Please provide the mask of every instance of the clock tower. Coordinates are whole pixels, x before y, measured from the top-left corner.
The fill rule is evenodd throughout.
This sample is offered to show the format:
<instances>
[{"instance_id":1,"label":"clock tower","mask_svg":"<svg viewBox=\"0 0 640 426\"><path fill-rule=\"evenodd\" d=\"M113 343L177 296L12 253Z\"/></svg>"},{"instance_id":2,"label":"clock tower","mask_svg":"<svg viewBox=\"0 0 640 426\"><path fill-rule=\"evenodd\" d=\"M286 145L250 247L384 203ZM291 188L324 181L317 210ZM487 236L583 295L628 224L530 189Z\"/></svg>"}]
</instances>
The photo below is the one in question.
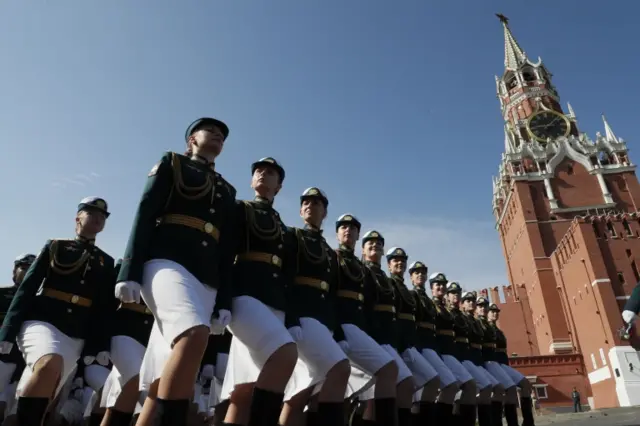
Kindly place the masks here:
<instances>
[{"instance_id":1,"label":"clock tower","mask_svg":"<svg viewBox=\"0 0 640 426\"><path fill-rule=\"evenodd\" d=\"M502 319L507 335L528 335L527 353L518 352L520 356L558 356L570 354L582 355L597 406L613 406L640 402L640 387L631 393L622 365L629 365L628 356L633 352L640 370L638 355L616 333L622 325L620 310L636 283L640 281L640 186L624 140L618 137L603 115L603 132L598 132L593 139L580 130L576 114L570 104L563 111L558 90L553 83L553 75L540 58L532 60L516 40L505 16L498 14L504 33L504 72L494 79L504 124L504 150L493 185L492 207L506 262L509 280L516 302L520 293L528 298L533 332L519 330L523 318ZM635 402L628 398L637 392L639 396ZM614 364L619 366L612 374Z\"/></svg>"}]
</instances>

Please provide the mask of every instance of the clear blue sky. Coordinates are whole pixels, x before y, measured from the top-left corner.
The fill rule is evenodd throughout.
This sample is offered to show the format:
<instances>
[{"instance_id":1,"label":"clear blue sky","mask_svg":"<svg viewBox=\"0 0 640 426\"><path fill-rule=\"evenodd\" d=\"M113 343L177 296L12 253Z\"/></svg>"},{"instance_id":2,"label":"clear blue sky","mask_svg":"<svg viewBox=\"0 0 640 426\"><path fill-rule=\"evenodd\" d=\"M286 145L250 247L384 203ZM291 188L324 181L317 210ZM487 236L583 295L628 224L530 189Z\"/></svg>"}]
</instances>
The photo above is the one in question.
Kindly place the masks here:
<instances>
[{"instance_id":1,"label":"clear blue sky","mask_svg":"<svg viewBox=\"0 0 640 426\"><path fill-rule=\"evenodd\" d=\"M5 0L0 7L0 136L3 154L0 158L1 199L0 212L2 282L9 283L12 260L22 252L38 252L47 238L71 238L76 205L84 196L97 195L107 198L112 214L98 244L116 258L122 255L136 205L148 171L166 150L182 151L184 128L198 116L213 115L226 121L232 130L217 168L238 188L240 198L251 197L249 164L260 157L275 156L288 172L277 206L289 224L299 225L297 197L308 186L319 186L330 196L329 229L337 216L348 211L387 236L388 246L404 246L412 260L421 260L469 288L507 284L504 262L491 210L491 176L496 173L503 146L503 130L493 75L503 73L503 32L494 12L506 13L518 41L533 59L540 55L553 74L563 102L571 101L582 129L592 135L602 128L600 113L605 112L615 132L636 148L639 57L637 23L640 5L630 1L602 2L576 0L533 4L511 0L450 2L361 0L282 1L46 1Z\"/></svg>"}]
</instances>

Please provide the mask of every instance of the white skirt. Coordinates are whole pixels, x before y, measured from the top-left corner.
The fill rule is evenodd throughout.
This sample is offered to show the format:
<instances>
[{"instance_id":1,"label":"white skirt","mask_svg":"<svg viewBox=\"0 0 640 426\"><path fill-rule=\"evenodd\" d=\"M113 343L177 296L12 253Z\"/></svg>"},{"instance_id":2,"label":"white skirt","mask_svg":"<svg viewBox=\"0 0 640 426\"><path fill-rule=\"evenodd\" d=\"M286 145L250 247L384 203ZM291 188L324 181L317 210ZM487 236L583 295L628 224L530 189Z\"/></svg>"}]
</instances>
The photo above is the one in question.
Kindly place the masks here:
<instances>
[{"instance_id":1,"label":"white skirt","mask_svg":"<svg viewBox=\"0 0 640 426\"><path fill-rule=\"evenodd\" d=\"M508 365L503 364L499 364L499 365L502 369L511 379L518 386L520 382L525 379L525 376L521 373L514 369Z\"/></svg>"},{"instance_id":2,"label":"white skirt","mask_svg":"<svg viewBox=\"0 0 640 426\"><path fill-rule=\"evenodd\" d=\"M172 346L176 338L186 331L194 327L203 325L209 327L216 299L217 291L203 284L185 268L181 265L173 261L162 259L155 259L145 263L141 291L142 298L154 316L155 320L140 371L140 386L142 390L147 390L152 383L160 378L166 362L170 355Z\"/></svg>"},{"instance_id":3,"label":"white skirt","mask_svg":"<svg viewBox=\"0 0 640 426\"><path fill-rule=\"evenodd\" d=\"M284 401L288 401L301 392L324 382L327 374L336 364L348 358L333 337L333 333L323 324L314 318L302 317L300 321L302 332L302 339L296 342L298 350L298 360L291 378L286 386Z\"/></svg>"},{"instance_id":4,"label":"white skirt","mask_svg":"<svg viewBox=\"0 0 640 426\"><path fill-rule=\"evenodd\" d=\"M465 368L471 375L476 382L477 390L480 391L492 387L492 382L488 375L486 374L484 370L477 366L470 360L465 360L461 362Z\"/></svg>"},{"instance_id":5,"label":"white skirt","mask_svg":"<svg viewBox=\"0 0 640 426\"><path fill-rule=\"evenodd\" d=\"M390 345L385 344L381 346L388 354L392 356L398 368L398 373L397 384L401 383L401 382L412 377L412 373L411 371L398 352ZM361 393L358 397L361 401L365 401L369 400L374 399L375 395L375 384L366 390Z\"/></svg>"},{"instance_id":6,"label":"white skirt","mask_svg":"<svg viewBox=\"0 0 640 426\"><path fill-rule=\"evenodd\" d=\"M232 304L232 319L228 327L233 336L230 348L228 362L220 395L221 400L228 399L236 386L241 384L252 383L256 381L263 366L275 351L286 344L293 343L292 337L284 325L285 312L274 310L251 296L241 296L233 299Z\"/></svg>"},{"instance_id":7,"label":"white skirt","mask_svg":"<svg viewBox=\"0 0 640 426\"><path fill-rule=\"evenodd\" d=\"M405 350L402 354L403 359L411 371L414 379L416 389L419 389L423 387L429 382L438 376L436 369L418 352L416 348L410 347Z\"/></svg>"},{"instance_id":8,"label":"white skirt","mask_svg":"<svg viewBox=\"0 0 640 426\"><path fill-rule=\"evenodd\" d=\"M80 339L72 338L63 333L52 324L40 321L27 321L23 323L21 330L16 339L18 346L24 357L26 365L25 372L29 372L27 375L23 374L18 385L18 394L26 384L27 384L34 366L43 356L47 355L56 354L61 356L63 360L63 367L58 387L56 391L56 396L75 370L77 362L81 355L82 350L84 346L84 340Z\"/></svg>"},{"instance_id":9,"label":"white skirt","mask_svg":"<svg viewBox=\"0 0 640 426\"><path fill-rule=\"evenodd\" d=\"M357 395L375 384L375 376L380 369L386 365L394 361L394 358L371 337L356 325L352 324L343 324L342 327L349 349L347 354L352 366L352 372L350 377L345 398Z\"/></svg>"},{"instance_id":10,"label":"white skirt","mask_svg":"<svg viewBox=\"0 0 640 426\"><path fill-rule=\"evenodd\" d=\"M511 378L500 366L500 364L494 361L486 361L485 366L486 370L503 386L505 390L510 388L516 386L516 384Z\"/></svg>"},{"instance_id":11,"label":"white skirt","mask_svg":"<svg viewBox=\"0 0 640 426\"><path fill-rule=\"evenodd\" d=\"M114 406L125 384L139 374L144 356L146 348L136 340L128 336L114 336L111 340L111 358L113 366L104 385L100 405L102 407L110 408Z\"/></svg>"},{"instance_id":12,"label":"white skirt","mask_svg":"<svg viewBox=\"0 0 640 426\"><path fill-rule=\"evenodd\" d=\"M421 354L430 364L437 372L440 382L440 388L441 390L457 382L456 378L452 371L446 365L441 357L434 350L429 348L426 348L421 351Z\"/></svg>"},{"instance_id":13,"label":"white skirt","mask_svg":"<svg viewBox=\"0 0 640 426\"><path fill-rule=\"evenodd\" d=\"M457 381L462 385L474 379L464 366L452 355L444 354L442 357L444 363L454 375Z\"/></svg>"}]
</instances>

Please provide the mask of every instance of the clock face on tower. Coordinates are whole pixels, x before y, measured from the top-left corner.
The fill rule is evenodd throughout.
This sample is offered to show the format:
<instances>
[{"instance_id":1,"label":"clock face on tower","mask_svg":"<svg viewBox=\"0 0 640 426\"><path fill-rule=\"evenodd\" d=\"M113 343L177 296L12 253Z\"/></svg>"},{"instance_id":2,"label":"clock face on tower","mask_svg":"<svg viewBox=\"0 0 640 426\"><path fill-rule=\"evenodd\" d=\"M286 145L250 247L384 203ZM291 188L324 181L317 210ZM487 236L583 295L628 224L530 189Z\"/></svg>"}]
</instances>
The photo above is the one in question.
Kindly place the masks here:
<instances>
[{"instance_id":1,"label":"clock face on tower","mask_svg":"<svg viewBox=\"0 0 640 426\"><path fill-rule=\"evenodd\" d=\"M545 142L549 138L552 140L562 136L568 136L570 129L570 123L568 119L560 113L553 111L542 111L532 115L528 121L527 128L532 137L541 142Z\"/></svg>"}]
</instances>

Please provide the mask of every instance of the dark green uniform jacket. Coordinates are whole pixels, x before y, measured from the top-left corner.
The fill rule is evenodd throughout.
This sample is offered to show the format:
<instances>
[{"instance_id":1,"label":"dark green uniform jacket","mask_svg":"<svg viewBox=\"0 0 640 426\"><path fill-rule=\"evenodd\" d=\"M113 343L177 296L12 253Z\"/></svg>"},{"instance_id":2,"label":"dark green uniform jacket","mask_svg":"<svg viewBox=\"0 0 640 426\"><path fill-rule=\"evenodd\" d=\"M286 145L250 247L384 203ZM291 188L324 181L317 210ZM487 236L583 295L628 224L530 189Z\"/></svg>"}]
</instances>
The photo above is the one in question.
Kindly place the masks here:
<instances>
[{"instance_id":1,"label":"dark green uniform jacket","mask_svg":"<svg viewBox=\"0 0 640 426\"><path fill-rule=\"evenodd\" d=\"M144 263L155 258L171 260L183 266L203 284L219 290L216 306L221 309L231 304L228 298L229 293L222 290L230 284L233 261L232 243L237 238L233 235L234 205L236 191L221 175L208 166L182 155L167 152L149 174L134 220L118 281L133 281L142 284Z\"/></svg>"},{"instance_id":2,"label":"dark green uniform jacket","mask_svg":"<svg viewBox=\"0 0 640 426\"><path fill-rule=\"evenodd\" d=\"M454 318L444 305L443 300L439 298L434 298L433 301L436 308L437 315L436 316L436 333L439 350L441 355L450 355L457 358L457 350L455 342Z\"/></svg>"},{"instance_id":3,"label":"dark green uniform jacket","mask_svg":"<svg viewBox=\"0 0 640 426\"><path fill-rule=\"evenodd\" d=\"M483 352L484 332L481 323L472 314L465 312L462 317L467 320L468 328L469 350L469 358L476 366L482 366L484 361L483 358Z\"/></svg>"},{"instance_id":4,"label":"dark green uniform jacket","mask_svg":"<svg viewBox=\"0 0 640 426\"><path fill-rule=\"evenodd\" d=\"M292 327L299 323L299 318L313 318L324 324L333 334L337 342L345 339L342 329L336 322L336 317L335 313L337 293L339 284L339 273L336 254L328 244L322 235L321 231L306 227L305 229L295 228L290 228L295 254L295 272L292 283L288 286L287 299L287 327Z\"/></svg>"},{"instance_id":5,"label":"dark green uniform jacket","mask_svg":"<svg viewBox=\"0 0 640 426\"><path fill-rule=\"evenodd\" d=\"M240 201L236 203L235 242L236 262L234 268L233 296L250 296L272 308L286 313L286 289L294 274L295 258L292 247L293 243L278 213L268 200L257 197L252 201Z\"/></svg>"},{"instance_id":6,"label":"dark green uniform jacket","mask_svg":"<svg viewBox=\"0 0 640 426\"><path fill-rule=\"evenodd\" d=\"M116 311L113 316L112 336L127 336L132 338L144 346L147 346L154 320L153 315L142 299L140 303L117 303ZM119 271L121 264L116 264L116 270Z\"/></svg>"},{"instance_id":7,"label":"dark green uniform jacket","mask_svg":"<svg viewBox=\"0 0 640 426\"><path fill-rule=\"evenodd\" d=\"M0 331L0 341L14 342L22 326L25 321L40 321L52 324L67 336L85 340L84 353L95 356L98 352L109 351L110 346L112 311L114 301L115 279L114 259L92 243L76 239L74 240L49 240L27 272L13 299Z\"/></svg>"},{"instance_id":8,"label":"dark green uniform jacket","mask_svg":"<svg viewBox=\"0 0 640 426\"><path fill-rule=\"evenodd\" d=\"M466 360L473 361L470 353L469 336L470 335L469 326L463 314L458 307L447 307L448 310L454 319L455 344L456 352L456 358L460 361L464 361Z\"/></svg>"},{"instance_id":9,"label":"dark green uniform jacket","mask_svg":"<svg viewBox=\"0 0 640 426\"><path fill-rule=\"evenodd\" d=\"M416 337L416 349L421 350L427 348L439 352L437 343L435 322L436 322L437 311L435 305L426 293L425 288L415 288L411 292L416 302L416 322L417 326Z\"/></svg>"},{"instance_id":10,"label":"dark green uniform jacket","mask_svg":"<svg viewBox=\"0 0 640 426\"><path fill-rule=\"evenodd\" d=\"M507 350L507 341L506 337L503 332L499 329L495 323L492 323L491 326L495 333L496 338L495 361L501 364L507 365L509 364Z\"/></svg>"},{"instance_id":11,"label":"dark green uniform jacket","mask_svg":"<svg viewBox=\"0 0 640 426\"><path fill-rule=\"evenodd\" d=\"M338 259L339 271L339 288L337 294L337 315L339 324L352 324L367 332L367 320L366 313L372 310L372 297L365 297L365 277L368 272L363 264L355 255L354 250L342 245L336 251Z\"/></svg>"},{"instance_id":12,"label":"dark green uniform jacket","mask_svg":"<svg viewBox=\"0 0 640 426\"><path fill-rule=\"evenodd\" d=\"M412 294L405 284L403 277L391 274L390 280L394 285L394 290L398 296L395 300L397 324L396 322L397 332L397 349L399 353L403 353L407 348L415 347L416 341L416 319L415 317L417 304Z\"/></svg>"},{"instance_id":13,"label":"dark green uniform jacket","mask_svg":"<svg viewBox=\"0 0 640 426\"><path fill-rule=\"evenodd\" d=\"M483 360L484 362L491 361L495 361L496 335L494 328L490 325L486 317L478 317L478 322L479 320L483 329L483 333L484 337L482 353Z\"/></svg>"},{"instance_id":14,"label":"dark green uniform jacket","mask_svg":"<svg viewBox=\"0 0 640 426\"><path fill-rule=\"evenodd\" d=\"M395 348L397 347L396 322L396 294L392 283L379 264L368 261L364 261L367 271L365 278L365 299L370 298L372 301L366 305L371 306L371 311L367 312L368 325L367 330L369 335L380 345L390 345Z\"/></svg>"}]
</instances>

